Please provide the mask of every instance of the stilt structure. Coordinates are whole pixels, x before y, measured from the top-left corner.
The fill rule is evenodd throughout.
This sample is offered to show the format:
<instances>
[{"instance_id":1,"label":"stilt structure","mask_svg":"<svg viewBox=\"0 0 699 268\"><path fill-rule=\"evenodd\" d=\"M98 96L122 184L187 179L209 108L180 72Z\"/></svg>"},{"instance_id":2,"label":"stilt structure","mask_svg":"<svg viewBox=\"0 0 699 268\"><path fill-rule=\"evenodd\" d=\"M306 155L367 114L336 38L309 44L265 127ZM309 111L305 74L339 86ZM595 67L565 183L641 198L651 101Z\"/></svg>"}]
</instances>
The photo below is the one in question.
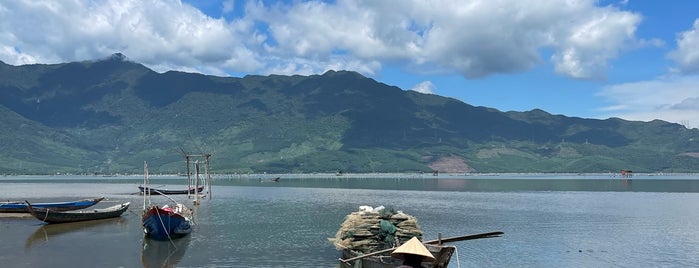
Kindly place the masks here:
<instances>
[{"instance_id":1,"label":"stilt structure","mask_svg":"<svg viewBox=\"0 0 699 268\"><path fill-rule=\"evenodd\" d=\"M185 158L186 164L187 179L188 183L188 187L194 187L194 189L198 189L199 186L204 186L205 191L202 193L196 193L188 194L188 198L191 198L191 195L194 195L194 204L197 205L202 194L206 196L211 200L211 187L210 164L210 160L211 154L204 153L200 154L194 154L183 151L182 152ZM204 171L202 174L200 166L202 163L204 166ZM192 169L194 169L194 173L192 173Z\"/></svg>"}]
</instances>

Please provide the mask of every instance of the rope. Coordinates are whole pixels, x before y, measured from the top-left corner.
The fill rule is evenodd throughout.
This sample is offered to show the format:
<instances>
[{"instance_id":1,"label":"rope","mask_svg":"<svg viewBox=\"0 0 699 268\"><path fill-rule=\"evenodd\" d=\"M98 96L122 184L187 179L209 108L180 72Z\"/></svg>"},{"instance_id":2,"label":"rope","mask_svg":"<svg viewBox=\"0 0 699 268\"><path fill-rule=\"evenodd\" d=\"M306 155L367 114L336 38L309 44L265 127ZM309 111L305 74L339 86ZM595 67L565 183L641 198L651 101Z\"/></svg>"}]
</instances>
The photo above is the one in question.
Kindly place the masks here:
<instances>
[{"instance_id":1,"label":"rope","mask_svg":"<svg viewBox=\"0 0 699 268\"><path fill-rule=\"evenodd\" d=\"M142 216L142 214L139 214L130 209L128 209L126 210L132 213L137 216Z\"/></svg>"},{"instance_id":2,"label":"rope","mask_svg":"<svg viewBox=\"0 0 699 268\"><path fill-rule=\"evenodd\" d=\"M460 268L460 263L458 249L459 248L455 247L454 246L456 255L457 263L457 268Z\"/></svg>"},{"instance_id":3,"label":"rope","mask_svg":"<svg viewBox=\"0 0 699 268\"><path fill-rule=\"evenodd\" d=\"M161 192L155 189L152 189L152 191L154 191L165 197L171 201L176 204L178 203L177 201L173 199Z\"/></svg>"},{"instance_id":4,"label":"rope","mask_svg":"<svg viewBox=\"0 0 699 268\"><path fill-rule=\"evenodd\" d=\"M47 221L46 220L48 217L49 211L48 207L45 211L45 216L43 220L43 221Z\"/></svg>"},{"instance_id":5,"label":"rope","mask_svg":"<svg viewBox=\"0 0 699 268\"><path fill-rule=\"evenodd\" d=\"M159 211L157 211L157 215L159 220L161 224L161 225L165 231L168 238L168 239L175 249L177 248L169 233L169 232L166 227L160 215Z\"/></svg>"}]
</instances>

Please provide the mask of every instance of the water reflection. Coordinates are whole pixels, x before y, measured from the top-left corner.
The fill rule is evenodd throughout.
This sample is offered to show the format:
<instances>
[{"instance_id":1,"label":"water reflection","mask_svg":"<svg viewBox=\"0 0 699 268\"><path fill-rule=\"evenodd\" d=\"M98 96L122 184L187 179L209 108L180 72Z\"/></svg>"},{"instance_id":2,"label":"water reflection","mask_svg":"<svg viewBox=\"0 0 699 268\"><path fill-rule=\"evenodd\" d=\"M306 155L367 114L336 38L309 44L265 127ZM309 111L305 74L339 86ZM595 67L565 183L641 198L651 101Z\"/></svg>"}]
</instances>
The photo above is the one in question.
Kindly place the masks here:
<instances>
[{"instance_id":1,"label":"water reflection","mask_svg":"<svg viewBox=\"0 0 699 268\"><path fill-rule=\"evenodd\" d=\"M27 239L25 243L25 252L28 252L31 248L48 243L51 239L55 239L62 236L74 233L82 233L97 229L103 228L104 226L117 225L124 227L128 224L128 220L124 217L113 218L78 222L55 224L43 224L32 233Z\"/></svg>"},{"instance_id":2,"label":"water reflection","mask_svg":"<svg viewBox=\"0 0 699 268\"><path fill-rule=\"evenodd\" d=\"M176 267L183 257L190 242L190 236L185 237L168 241L161 241L144 238L141 259L143 267Z\"/></svg>"}]
</instances>

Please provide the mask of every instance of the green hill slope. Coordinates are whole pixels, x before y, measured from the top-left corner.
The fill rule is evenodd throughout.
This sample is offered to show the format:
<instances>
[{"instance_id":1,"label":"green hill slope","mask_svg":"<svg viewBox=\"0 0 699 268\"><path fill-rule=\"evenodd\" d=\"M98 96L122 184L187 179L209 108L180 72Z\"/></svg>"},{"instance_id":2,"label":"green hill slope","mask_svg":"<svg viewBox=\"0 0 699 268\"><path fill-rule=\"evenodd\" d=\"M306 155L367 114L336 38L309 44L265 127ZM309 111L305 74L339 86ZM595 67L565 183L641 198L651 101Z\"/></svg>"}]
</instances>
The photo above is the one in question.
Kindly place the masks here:
<instances>
[{"instance_id":1,"label":"green hill slope","mask_svg":"<svg viewBox=\"0 0 699 268\"><path fill-rule=\"evenodd\" d=\"M507 113L484 107L475 107L454 99L408 91L380 83L353 72L341 71L309 76L252 76L233 78L178 72L157 73L137 63L126 61L124 55L116 54L104 60L48 65L11 66L0 62L0 120L4 129L0 135L0 173L113 172L141 172L143 160L149 162L151 172L182 172L184 165L180 150L212 153L214 171L221 172L408 172L439 170L445 172L614 172L622 168L642 172L699 172L699 130L661 121L633 122L618 119L598 120L552 115L540 110Z\"/></svg>"}]
</instances>

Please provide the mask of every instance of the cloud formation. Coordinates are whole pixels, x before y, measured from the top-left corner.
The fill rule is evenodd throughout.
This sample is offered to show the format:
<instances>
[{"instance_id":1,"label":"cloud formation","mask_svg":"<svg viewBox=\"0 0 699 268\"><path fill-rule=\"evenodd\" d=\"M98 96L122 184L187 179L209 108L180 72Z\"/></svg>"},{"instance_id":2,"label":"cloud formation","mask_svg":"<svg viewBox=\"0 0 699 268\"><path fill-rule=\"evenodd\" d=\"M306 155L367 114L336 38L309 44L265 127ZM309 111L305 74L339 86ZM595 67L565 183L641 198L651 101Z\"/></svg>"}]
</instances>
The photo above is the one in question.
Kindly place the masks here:
<instances>
[{"instance_id":1,"label":"cloud formation","mask_svg":"<svg viewBox=\"0 0 699 268\"><path fill-rule=\"evenodd\" d=\"M677 49L669 53L668 57L676 62L681 72L686 73L699 73L699 19L694 21L693 28L678 35L677 42Z\"/></svg>"},{"instance_id":2,"label":"cloud formation","mask_svg":"<svg viewBox=\"0 0 699 268\"><path fill-rule=\"evenodd\" d=\"M682 124L690 128L699 128L699 18L693 24L692 28L677 35L677 48L668 53L668 58L676 62L676 67L671 68L665 76L651 80L631 82L603 87L597 94L610 104L600 109L609 117L617 117L631 120L648 121L660 118L663 120Z\"/></svg>"},{"instance_id":3,"label":"cloud formation","mask_svg":"<svg viewBox=\"0 0 699 268\"><path fill-rule=\"evenodd\" d=\"M223 75L229 73L297 73L302 74L321 73L329 69L345 69L357 71L370 76L378 73L385 64L399 64L416 73L457 73L469 78L485 77L493 74L522 72L549 61L553 64L556 72L569 77L586 79L603 77L609 61L613 59L626 47L636 42L635 31L641 20L640 15L611 6L599 6L599 1L591 0L571 1L528 1L508 0L474 1L447 0L437 1L406 1L340 0L328 3L319 1L266 4L256 1L247 2L241 16L230 20L212 17L185 3L174 0L34 1L3 1L0 5L0 59L10 64L47 63L100 58L119 51L133 59L159 71L173 69ZM221 6L221 14L233 12L232 1L224 1ZM542 58L542 50L550 51L550 59Z\"/></svg>"},{"instance_id":4,"label":"cloud formation","mask_svg":"<svg viewBox=\"0 0 699 268\"><path fill-rule=\"evenodd\" d=\"M608 117L620 117L628 120L649 121L657 118L661 118L666 121L681 123L687 127L694 128L699 127L699 76L673 76L653 80L621 84L604 87L598 94L612 104L602 109Z\"/></svg>"},{"instance_id":5,"label":"cloud formation","mask_svg":"<svg viewBox=\"0 0 699 268\"><path fill-rule=\"evenodd\" d=\"M432 82L428 81L424 81L414 86L411 90L425 94L434 94L435 89L435 85Z\"/></svg>"}]
</instances>

